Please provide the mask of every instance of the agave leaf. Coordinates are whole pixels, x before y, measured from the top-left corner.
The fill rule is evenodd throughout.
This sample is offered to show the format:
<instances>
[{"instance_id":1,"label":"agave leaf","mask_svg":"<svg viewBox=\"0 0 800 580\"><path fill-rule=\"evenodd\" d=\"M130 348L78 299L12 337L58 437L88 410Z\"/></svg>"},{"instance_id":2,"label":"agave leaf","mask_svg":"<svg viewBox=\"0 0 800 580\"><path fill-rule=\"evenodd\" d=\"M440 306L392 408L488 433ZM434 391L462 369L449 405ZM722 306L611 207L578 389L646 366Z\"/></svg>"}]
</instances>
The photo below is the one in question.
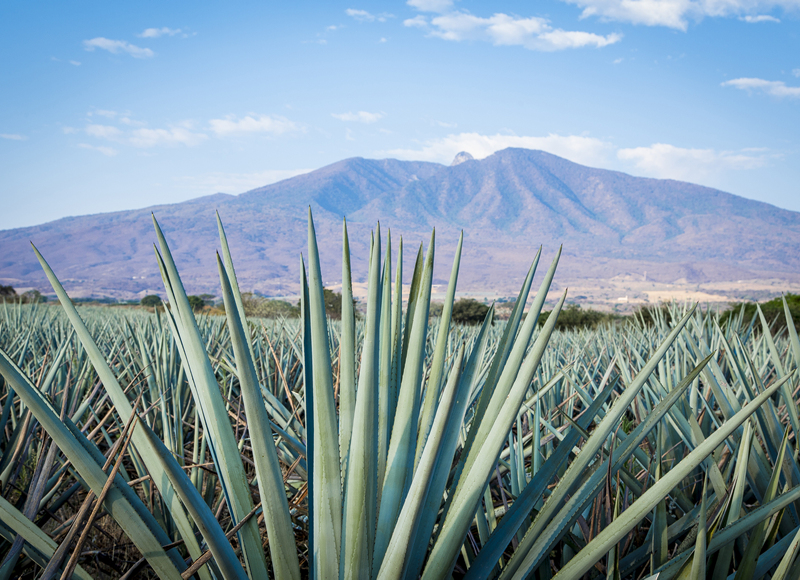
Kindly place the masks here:
<instances>
[{"instance_id":1,"label":"agave leaf","mask_svg":"<svg viewBox=\"0 0 800 580\"><path fill-rule=\"evenodd\" d=\"M494 314L494 306L491 306L477 335L474 339L472 349L462 372L455 401L441 447L429 488L426 500L415 535L415 540L409 554L410 561L406 569L406 577L418 578L429 546L442 502L443 497L459 441L465 413L471 400L470 391L477 377L479 364L484 354L489 338L489 329L492 323Z\"/></svg>"},{"instance_id":2,"label":"agave leaf","mask_svg":"<svg viewBox=\"0 0 800 580\"><path fill-rule=\"evenodd\" d=\"M476 444L470 453L477 454L475 460L464 462L467 466L472 465L471 469L466 469L459 480L459 484L429 559L423 572L423 579L439 578L451 572L485 486L490 476L512 424L515 420L521 404L543 355L566 297L566 291L552 311L523 364L509 392L505 402L495 417L488 415L485 419L493 423L484 442L476 439ZM546 289L542 288L539 293L546 294ZM528 318L534 317L530 312Z\"/></svg>"},{"instance_id":3,"label":"agave leaf","mask_svg":"<svg viewBox=\"0 0 800 580\"><path fill-rule=\"evenodd\" d=\"M386 466L386 458L388 450L390 434L392 400L393 398L392 385L394 374L392 370L392 355L393 351L392 320L393 316L391 293L391 265L392 261L391 244L391 230L387 236L387 245L381 284L382 292L381 300L380 341L378 422L377 443L378 447L377 470L377 482L383 482ZM380 504L380 493L382 485L378 485L377 503Z\"/></svg>"},{"instance_id":4,"label":"agave leaf","mask_svg":"<svg viewBox=\"0 0 800 580\"><path fill-rule=\"evenodd\" d=\"M378 375L380 348L379 327L381 312L381 261L380 230L378 226L377 234L373 239L369 269L368 295L365 337L362 350L358 389L356 395L352 436L346 481L344 504L341 572L339 577L346 579L370 578L371 572L377 506L378 400Z\"/></svg>"},{"instance_id":5,"label":"agave leaf","mask_svg":"<svg viewBox=\"0 0 800 580\"><path fill-rule=\"evenodd\" d=\"M398 400L387 458L386 471L382 488L374 552L373 572L377 574L413 475L414 457L420 408L420 389L424 367L424 360L434 259L435 233L433 231L416 297L413 323L409 337Z\"/></svg>"},{"instance_id":6,"label":"agave leaf","mask_svg":"<svg viewBox=\"0 0 800 580\"><path fill-rule=\"evenodd\" d=\"M342 290L341 295L341 333L339 347L339 437L342 482L345 481L356 400L355 349L355 316L353 304L350 259L350 251L346 220L343 220Z\"/></svg>"},{"instance_id":7,"label":"agave leaf","mask_svg":"<svg viewBox=\"0 0 800 580\"><path fill-rule=\"evenodd\" d=\"M116 410L123 422L128 420L133 410L127 397L74 305L53 271L36 247L32 245L38 259L78 337ZM177 497L172 491L169 479L160 467L155 455L155 451L150 448L142 433L136 430L133 435L132 445L161 491L163 499L169 509L177 528L185 542L189 554L195 559L200 557L201 551L194 534L193 527ZM198 572L203 580L212 580L206 568ZM82 414L83 405L78 411Z\"/></svg>"},{"instance_id":8,"label":"agave leaf","mask_svg":"<svg viewBox=\"0 0 800 580\"><path fill-rule=\"evenodd\" d=\"M101 468L104 459L100 453L68 419L62 422L50 404L8 356L4 351L0 349L0 372L80 474L82 478L97 496L101 494L108 478ZM149 562L160 578L177 580L181 578L180 573L186 566L175 548L166 553L162 546L169 544L170 540L138 497L118 474L106 496L105 507Z\"/></svg>"},{"instance_id":9,"label":"agave leaf","mask_svg":"<svg viewBox=\"0 0 800 580\"><path fill-rule=\"evenodd\" d=\"M730 419L726 421L701 444L678 463L660 480L651 487L622 514L618 520L603 530L582 550L559 571L555 578L557 580L578 580L606 552L610 546L617 542L635 526L652 508L659 501L689 473L704 460L707 455L722 443L762 404L781 387L782 382L778 381L760 394L750 403Z\"/></svg>"},{"instance_id":10,"label":"agave leaf","mask_svg":"<svg viewBox=\"0 0 800 580\"><path fill-rule=\"evenodd\" d=\"M419 462L427 436L433 420L436 404L439 398L446 353L447 339L449 333L463 243L463 232L462 230L457 246L445 299L439 323L439 328L427 383L424 402L421 412L415 460L415 466Z\"/></svg>"},{"instance_id":11,"label":"agave leaf","mask_svg":"<svg viewBox=\"0 0 800 580\"><path fill-rule=\"evenodd\" d=\"M325 309L321 271L313 219L309 207L308 231L309 275L308 279L309 331L312 361L313 389L310 410L313 428L307 435L313 451L312 459L313 463L313 495L309 497L313 505L313 517L311 521L314 537L313 556L315 580L339 577L339 558L342 530L342 500L338 430L335 408L327 321Z\"/></svg>"},{"instance_id":12,"label":"agave leaf","mask_svg":"<svg viewBox=\"0 0 800 580\"><path fill-rule=\"evenodd\" d=\"M234 290L230 281L234 272L229 274L217 255L218 267L230 334L236 360L237 369L253 453L259 490L269 542L270 555L275 577L299 580L300 572L291 520L281 471L269 421L259 385L250 350L247 346L249 342L246 332L246 319L242 319L234 298Z\"/></svg>"},{"instance_id":13,"label":"agave leaf","mask_svg":"<svg viewBox=\"0 0 800 580\"><path fill-rule=\"evenodd\" d=\"M651 570L655 570L666 562L669 556L667 537L666 502L667 501L663 500L657 503L653 515L652 531L650 532L651 540ZM657 439L655 463L655 481L660 480L662 475L662 463L664 451L664 447L663 442L665 437L663 431L663 425L660 424L656 434Z\"/></svg>"},{"instance_id":14,"label":"agave leaf","mask_svg":"<svg viewBox=\"0 0 800 580\"><path fill-rule=\"evenodd\" d=\"M238 524L253 508L252 499L237 445L217 380L211 365L205 345L165 237L154 215L153 222L160 249L156 254L164 285L172 306L165 314L175 330L175 340L183 354L182 359L197 407L204 426L204 435L208 440L211 453L233 523ZM238 531L245 563L251 580L267 579L267 571L257 521L251 517Z\"/></svg>"},{"instance_id":15,"label":"agave leaf","mask_svg":"<svg viewBox=\"0 0 800 580\"><path fill-rule=\"evenodd\" d=\"M737 570L736 576L736 580L752 580L759 556L762 550L767 533L767 525L768 521L764 520L757 525L751 536L741 562ZM777 494L783 460L785 454L790 428L787 427L766 493L765 492L764 501L766 503L774 499Z\"/></svg>"},{"instance_id":16,"label":"agave leaf","mask_svg":"<svg viewBox=\"0 0 800 580\"><path fill-rule=\"evenodd\" d=\"M737 459L735 480L728 511L725 515L722 525L730 525L738 519L741 511L745 486L747 479L747 469L753 431L752 424L748 422L745 428L744 434L740 442ZM733 542L722 547L716 561L713 580L723 580L727 577L733 553Z\"/></svg>"},{"instance_id":17,"label":"agave leaf","mask_svg":"<svg viewBox=\"0 0 800 580\"><path fill-rule=\"evenodd\" d=\"M781 362L779 354L767 322L758 304L756 304L756 309L762 325L763 334L768 346L772 362L778 374L779 379L785 376L786 372ZM800 437L800 417L798 413L798 409L793 397L790 386L787 382L781 389L781 394L785 402L791 426L795 433L795 437ZM790 319L791 318L787 318L787 323Z\"/></svg>"},{"instance_id":18,"label":"agave leaf","mask_svg":"<svg viewBox=\"0 0 800 580\"><path fill-rule=\"evenodd\" d=\"M306 427L307 472L308 499L308 553L310 577L314 579L316 545L315 530L315 499L314 488L315 472L314 417L314 388L313 353L309 290L304 262L301 255L301 297L300 301L302 322L301 326L302 336L303 378L305 394L303 401Z\"/></svg>"},{"instance_id":19,"label":"agave leaf","mask_svg":"<svg viewBox=\"0 0 800 580\"><path fill-rule=\"evenodd\" d=\"M771 580L789 580L790 576L788 576L790 569L800 550L800 527L798 527L798 531L794 536L790 545L782 559Z\"/></svg>"},{"instance_id":20,"label":"agave leaf","mask_svg":"<svg viewBox=\"0 0 800 580\"><path fill-rule=\"evenodd\" d=\"M672 330L651 358L617 400L595 430L548 499L539 513L503 572L502 580L531 570L548 550L534 549L537 543L542 544L540 537L548 526L557 521L554 516L563 501L577 483L585 470L613 431L617 429L620 420L670 347L693 314L694 306Z\"/></svg>"},{"instance_id":21,"label":"agave leaf","mask_svg":"<svg viewBox=\"0 0 800 580\"><path fill-rule=\"evenodd\" d=\"M142 420L140 427L151 442L156 452L177 493L191 514L225 578L230 579L247 580L247 577L229 541L214 515L198 491L167 449L148 425Z\"/></svg>"},{"instance_id":22,"label":"agave leaf","mask_svg":"<svg viewBox=\"0 0 800 580\"><path fill-rule=\"evenodd\" d=\"M44 532L5 499L0 496L0 520L4 526L8 526L12 531L24 539L23 551L33 559L39 554L44 558L48 559L52 557L57 547L56 543ZM82 580L92 580L92 576L85 571L81 566L77 566L73 574Z\"/></svg>"},{"instance_id":23,"label":"agave leaf","mask_svg":"<svg viewBox=\"0 0 800 580\"><path fill-rule=\"evenodd\" d=\"M400 513L377 577L380 580L398 580L404 577L412 558L409 550L414 544L416 531L419 523L422 508L426 500L436 463L442 449L441 444L449 431L460 426L462 418L454 413L457 388L461 374L464 351L463 344L456 354L456 359L450 372L447 384L437 407L430 435L427 439L418 467Z\"/></svg>"},{"instance_id":24,"label":"agave leaf","mask_svg":"<svg viewBox=\"0 0 800 580\"><path fill-rule=\"evenodd\" d=\"M707 527L707 494L708 474L705 475L700 510L700 517L698 521L697 537L693 554L684 566L684 571L678 576L679 580L706 580L706 563Z\"/></svg>"},{"instance_id":25,"label":"agave leaf","mask_svg":"<svg viewBox=\"0 0 800 580\"><path fill-rule=\"evenodd\" d=\"M488 576L519 529L552 480L567 460L581 437L580 429L572 429L564 438L561 443L538 470L529 484L512 505L510 509L504 516L483 547L465 576L465 580L474 580ZM590 425L613 390L615 385L611 384L595 398L588 410L577 419L577 427L584 429Z\"/></svg>"},{"instance_id":26,"label":"agave leaf","mask_svg":"<svg viewBox=\"0 0 800 580\"><path fill-rule=\"evenodd\" d=\"M794 356L794 359L796 367L800 368L800 340L798 336L790 310L786 301L785 296L782 296L782 299L789 337Z\"/></svg>"}]
</instances>

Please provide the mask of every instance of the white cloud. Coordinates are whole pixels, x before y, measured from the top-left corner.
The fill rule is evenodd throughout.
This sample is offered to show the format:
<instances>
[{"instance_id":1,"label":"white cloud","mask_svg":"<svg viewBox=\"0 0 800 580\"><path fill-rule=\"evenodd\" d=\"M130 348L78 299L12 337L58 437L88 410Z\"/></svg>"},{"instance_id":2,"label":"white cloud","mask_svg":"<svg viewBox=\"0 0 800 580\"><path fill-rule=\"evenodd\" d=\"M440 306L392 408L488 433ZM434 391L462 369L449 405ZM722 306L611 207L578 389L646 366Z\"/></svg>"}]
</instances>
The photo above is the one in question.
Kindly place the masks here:
<instances>
[{"instance_id":1,"label":"white cloud","mask_svg":"<svg viewBox=\"0 0 800 580\"><path fill-rule=\"evenodd\" d=\"M71 60L68 62L74 66L81 66L81 62L75 60Z\"/></svg>"},{"instance_id":2,"label":"white cloud","mask_svg":"<svg viewBox=\"0 0 800 580\"><path fill-rule=\"evenodd\" d=\"M382 37L379 39L379 43L386 43L387 41L388 40L384 37Z\"/></svg>"},{"instance_id":3,"label":"white cloud","mask_svg":"<svg viewBox=\"0 0 800 580\"><path fill-rule=\"evenodd\" d=\"M365 10L349 8L345 10L345 13L359 22L375 22L373 21L384 22L390 18L394 18L394 15L386 13L377 14L373 14Z\"/></svg>"},{"instance_id":4,"label":"white cloud","mask_svg":"<svg viewBox=\"0 0 800 580\"><path fill-rule=\"evenodd\" d=\"M745 15L747 16L740 17L739 20L749 23L754 23L769 22L780 23L780 20L778 18L768 15Z\"/></svg>"},{"instance_id":5,"label":"white cloud","mask_svg":"<svg viewBox=\"0 0 800 580\"><path fill-rule=\"evenodd\" d=\"M721 86L731 86L740 90L759 91L775 97L780 97L800 98L800 87L789 87L782 81L772 81L756 78L740 78L727 81L722 83Z\"/></svg>"},{"instance_id":6,"label":"white cloud","mask_svg":"<svg viewBox=\"0 0 800 580\"><path fill-rule=\"evenodd\" d=\"M92 124L85 127L85 132L89 135L94 137L112 140L119 139L122 133L117 127L106 125Z\"/></svg>"},{"instance_id":7,"label":"white cloud","mask_svg":"<svg viewBox=\"0 0 800 580\"><path fill-rule=\"evenodd\" d=\"M757 12L779 7L789 10L797 10L798 0L562 0L583 8L582 18L595 16L605 20L620 21L649 26L663 26L685 31L690 20L699 20L705 17L724 17L741 16L744 21L751 22L778 21L770 16L758 15Z\"/></svg>"},{"instance_id":8,"label":"white cloud","mask_svg":"<svg viewBox=\"0 0 800 580\"><path fill-rule=\"evenodd\" d=\"M300 129L294 122L280 116L258 115L252 113L238 120L233 116L228 116L223 119L213 119L208 122L211 130L218 135L227 135L239 133L254 133L258 132L269 133L277 135Z\"/></svg>"},{"instance_id":9,"label":"white cloud","mask_svg":"<svg viewBox=\"0 0 800 580\"><path fill-rule=\"evenodd\" d=\"M483 159L496 152L511 147L545 151L583 165L621 171L626 171L647 177L683 180L714 186L720 185L720 178L733 171L757 169L768 165L775 155L764 149L745 149L737 151L720 151L713 149L682 148L667 144L657 143L648 147L620 148L607 140L581 135L522 136L498 134L461 133L423 142L418 148L398 149L376 152L376 155L404 159L437 162L449 164L458 152L466 151L477 159Z\"/></svg>"},{"instance_id":10,"label":"white cloud","mask_svg":"<svg viewBox=\"0 0 800 580\"><path fill-rule=\"evenodd\" d=\"M19 134L0 134L0 138L8 140L13 140L18 141L27 140L27 137Z\"/></svg>"},{"instance_id":11,"label":"white cloud","mask_svg":"<svg viewBox=\"0 0 800 580\"><path fill-rule=\"evenodd\" d=\"M342 121L351 122L359 122L367 124L376 122L385 116L385 113L372 113L364 111L359 111L355 113L351 112L336 114L332 114L333 117Z\"/></svg>"},{"instance_id":12,"label":"white cloud","mask_svg":"<svg viewBox=\"0 0 800 580\"><path fill-rule=\"evenodd\" d=\"M118 154L118 151L110 147L104 146L94 146L89 144L81 143L77 146L84 149L97 151L107 156L114 156Z\"/></svg>"},{"instance_id":13,"label":"white cloud","mask_svg":"<svg viewBox=\"0 0 800 580\"><path fill-rule=\"evenodd\" d=\"M142 48L121 40L113 40L101 37L83 41L84 48L88 51L94 51L96 47L110 52L116 54L123 52L128 54L135 58L149 58L154 56L154 52L148 48Z\"/></svg>"},{"instance_id":14,"label":"white cloud","mask_svg":"<svg viewBox=\"0 0 800 580\"><path fill-rule=\"evenodd\" d=\"M168 129L154 129L142 128L134 130L128 140L133 145L137 147L148 148L163 145L176 145L181 144L187 146L193 146L198 144L207 139L207 135L200 133L193 132L184 127L172 127Z\"/></svg>"},{"instance_id":15,"label":"white cloud","mask_svg":"<svg viewBox=\"0 0 800 580\"><path fill-rule=\"evenodd\" d=\"M118 113L115 111L98 109L87 113L88 116L97 115L112 119L116 117Z\"/></svg>"},{"instance_id":16,"label":"white cloud","mask_svg":"<svg viewBox=\"0 0 800 580\"><path fill-rule=\"evenodd\" d=\"M427 19L423 15L418 15L413 18L404 20L403 23L405 27L411 27L426 28L428 25Z\"/></svg>"},{"instance_id":17,"label":"white cloud","mask_svg":"<svg viewBox=\"0 0 800 580\"><path fill-rule=\"evenodd\" d=\"M522 46L530 50L551 51L584 47L603 47L621 41L622 35L615 32L606 36L580 31L568 31L552 28L546 19L537 17L521 18L501 13L497 13L488 18L479 17L466 12L452 12L432 18L429 23L424 17L420 16L404 21L405 26L427 28L430 35L452 41L486 41L498 46Z\"/></svg>"},{"instance_id":18,"label":"white cloud","mask_svg":"<svg viewBox=\"0 0 800 580\"><path fill-rule=\"evenodd\" d=\"M705 182L726 171L741 169L754 169L767 165L768 159L763 150L719 151L712 149L697 149L683 148L661 143L657 143L648 147L625 148L617 151L617 158L629 164L637 171L649 177L675 179L696 182Z\"/></svg>"},{"instance_id":19,"label":"white cloud","mask_svg":"<svg viewBox=\"0 0 800 580\"><path fill-rule=\"evenodd\" d=\"M800 77L800 68L796 68L792 70L792 75L796 77Z\"/></svg>"},{"instance_id":20,"label":"white cloud","mask_svg":"<svg viewBox=\"0 0 800 580\"><path fill-rule=\"evenodd\" d=\"M104 139L141 148L147 148L164 145L175 145L180 144L188 146L194 146L208 138L206 134L191 131L191 123L184 123L183 126L173 126L167 129L160 129L141 128L128 132L124 132L118 127L107 125L91 124L86 126L84 131L89 135L100 139Z\"/></svg>"},{"instance_id":21,"label":"white cloud","mask_svg":"<svg viewBox=\"0 0 800 580\"><path fill-rule=\"evenodd\" d=\"M201 193L224 193L237 194L310 172L312 169L301 169L297 170L269 170L251 173L227 173L217 172L194 176L188 176L178 179L192 189L199 189Z\"/></svg>"},{"instance_id":22,"label":"white cloud","mask_svg":"<svg viewBox=\"0 0 800 580\"><path fill-rule=\"evenodd\" d=\"M141 38L157 38L163 36L173 36L181 33L183 31L180 29L173 29L166 27L160 28L149 28L145 29L141 34L136 35Z\"/></svg>"},{"instance_id":23,"label":"white cloud","mask_svg":"<svg viewBox=\"0 0 800 580\"><path fill-rule=\"evenodd\" d=\"M408 0L406 4L420 11L428 12L443 13L449 11L453 5L452 0Z\"/></svg>"},{"instance_id":24,"label":"white cloud","mask_svg":"<svg viewBox=\"0 0 800 580\"><path fill-rule=\"evenodd\" d=\"M119 118L119 122L122 124L132 126L141 126L145 125L145 123L141 121L132 120L129 116L123 116Z\"/></svg>"},{"instance_id":25,"label":"white cloud","mask_svg":"<svg viewBox=\"0 0 800 580\"><path fill-rule=\"evenodd\" d=\"M551 134L543 137L494 134L496 135L484 135L477 133L450 134L443 138L428 140L418 149L397 149L380 152L380 154L403 159L450 163L458 152L467 151L477 159L482 159L500 150L512 147L542 150L568 159L575 162L594 166L606 164L613 147L610 143L597 138L582 136L566 136Z\"/></svg>"}]
</instances>

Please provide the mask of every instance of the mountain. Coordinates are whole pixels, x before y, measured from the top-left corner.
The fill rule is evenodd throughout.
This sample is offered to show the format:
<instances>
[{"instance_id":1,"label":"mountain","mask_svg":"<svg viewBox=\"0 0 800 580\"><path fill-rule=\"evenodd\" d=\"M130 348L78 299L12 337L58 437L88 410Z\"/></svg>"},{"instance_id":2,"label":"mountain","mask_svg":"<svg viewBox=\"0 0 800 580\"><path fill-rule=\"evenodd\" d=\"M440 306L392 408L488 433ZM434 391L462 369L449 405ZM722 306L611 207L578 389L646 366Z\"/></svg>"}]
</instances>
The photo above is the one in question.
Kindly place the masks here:
<instances>
[{"instance_id":1,"label":"mountain","mask_svg":"<svg viewBox=\"0 0 800 580\"><path fill-rule=\"evenodd\" d=\"M341 283L341 221L347 217L356 286L365 279L370 230L380 221L383 235L391 227L394 255L401 234L405 245L405 269L409 277L418 243L428 244L431 230L436 227L437 262L434 284L446 284L455 243L462 228L466 237L458 290L477 295L509 295L515 293L539 245L544 245L542 270L562 243L564 251L556 278L558 289L570 283L585 295L606 287L609 301L624 288L609 281L627 279L656 284L728 288L726 296L743 280L755 281L750 286L800 283L800 214L709 188L679 181L650 179L583 166L541 151L508 148L479 161L461 153L452 166L421 162L354 158L236 196L217 194L180 203L129 211L66 218L37 226L0 231L0 283L50 290L28 242L33 241L73 295L132 297L163 290L153 253L154 234L150 213L154 213L164 230L189 292L219 292L214 253L219 244L214 211L218 210L225 225L242 288L279 296L297 294L300 254L306 251L307 207L313 210L326 284Z\"/></svg>"}]
</instances>

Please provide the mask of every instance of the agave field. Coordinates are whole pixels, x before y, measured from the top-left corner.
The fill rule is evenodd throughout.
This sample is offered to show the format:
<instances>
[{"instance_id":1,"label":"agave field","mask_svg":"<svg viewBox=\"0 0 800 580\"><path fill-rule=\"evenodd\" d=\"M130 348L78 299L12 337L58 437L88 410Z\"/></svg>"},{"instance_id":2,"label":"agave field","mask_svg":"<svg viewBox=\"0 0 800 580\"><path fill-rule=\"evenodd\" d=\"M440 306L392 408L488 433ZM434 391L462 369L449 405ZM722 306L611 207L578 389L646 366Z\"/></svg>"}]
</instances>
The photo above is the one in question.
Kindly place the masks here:
<instances>
[{"instance_id":1,"label":"agave field","mask_svg":"<svg viewBox=\"0 0 800 580\"><path fill-rule=\"evenodd\" d=\"M716 314L690 305L672 305L668 322L656 309L654 323L630 323L577 332L553 332L567 293L563 294L542 326L537 324L560 257L540 269L536 252L508 322L494 322L491 308L482 326L463 327L450 323L462 250L458 242L442 316L429 319L435 240L419 250L411 277L403 275L402 243L376 229L371 238L366 316L356 318L353 308L347 229L343 231L342 320L326 319L318 249L310 214L307 262L297 264L302 291L300 320L246 320L232 258L221 223L218 268L226 317L194 316L163 232L155 222L156 254L169 306L154 313L74 306L43 256L36 252L62 306L0 304L0 578L325 579L630 579L797 580L800 576L800 418L798 408L800 342L786 307L787 328L763 317L732 316L722 327ZM404 301L403 280L412 280Z\"/></svg>"}]
</instances>

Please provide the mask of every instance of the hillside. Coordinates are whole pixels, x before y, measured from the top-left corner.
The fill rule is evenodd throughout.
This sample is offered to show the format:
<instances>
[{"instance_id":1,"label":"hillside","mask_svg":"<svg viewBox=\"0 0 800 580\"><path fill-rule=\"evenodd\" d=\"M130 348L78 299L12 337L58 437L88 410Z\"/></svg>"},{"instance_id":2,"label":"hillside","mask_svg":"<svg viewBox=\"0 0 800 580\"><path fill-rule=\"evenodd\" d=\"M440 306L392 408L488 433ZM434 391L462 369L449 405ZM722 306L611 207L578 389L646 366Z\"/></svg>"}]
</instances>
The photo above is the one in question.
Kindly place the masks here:
<instances>
[{"instance_id":1,"label":"hillside","mask_svg":"<svg viewBox=\"0 0 800 580\"><path fill-rule=\"evenodd\" d=\"M468 159L453 166L393 160L347 159L312 172L235 196L218 194L180 203L130 211L66 218L37 226L0 231L0 283L50 290L28 243L33 240L74 295L131 297L162 289L153 254L152 211L160 221L190 291L218 292L214 252L218 245L214 210L218 210L226 226L242 287L276 295L296 294L300 253L305 251L307 207L311 205L317 227L327 284L340 282L341 219L347 217L351 238L355 281L363 280L369 232L380 218L382 228L391 227L396 250L398 233L404 236L408 272L418 245L435 226L438 258L435 283L446 283L452 252L460 230L465 230L465 248L458 290L483 296L493 290L502 295L515 292L536 249L542 244L547 262L561 243L565 246L556 286L574 285L583 294L615 285L612 280L729 289L742 281L775 285L800 283L800 214L686 182L642 178L611 171L586 167L540 151L508 148L482 160Z\"/></svg>"}]
</instances>

